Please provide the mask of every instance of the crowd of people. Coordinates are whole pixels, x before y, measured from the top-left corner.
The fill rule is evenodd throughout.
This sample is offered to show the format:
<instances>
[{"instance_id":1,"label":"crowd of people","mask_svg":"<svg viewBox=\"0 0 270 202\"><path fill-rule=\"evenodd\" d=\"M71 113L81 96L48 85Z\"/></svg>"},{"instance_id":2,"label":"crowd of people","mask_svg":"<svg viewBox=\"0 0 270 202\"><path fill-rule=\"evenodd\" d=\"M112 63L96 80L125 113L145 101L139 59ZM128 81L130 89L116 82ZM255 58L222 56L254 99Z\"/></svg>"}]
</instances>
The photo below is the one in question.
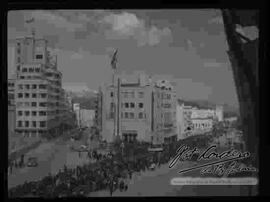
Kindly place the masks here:
<instances>
[{"instance_id":1,"label":"crowd of people","mask_svg":"<svg viewBox=\"0 0 270 202\"><path fill-rule=\"evenodd\" d=\"M96 151L88 152L88 157L95 159L94 163L89 163L82 166L78 166L75 168L67 168L66 166L55 175L50 174L47 176L37 181L25 182L24 184L14 187L9 190L9 197L16 197L34 196L41 197L62 197L85 196L91 192L102 190L109 190L111 196L117 189L120 191L126 191L128 188L128 179L131 179L134 172L139 172L151 169L150 165L154 163L159 166L161 164L167 163L172 156L169 154L169 150L163 152L158 155L157 153L135 154L132 157L124 155L120 152L116 153L101 154Z\"/></svg>"},{"instance_id":2,"label":"crowd of people","mask_svg":"<svg viewBox=\"0 0 270 202\"><path fill-rule=\"evenodd\" d=\"M20 155L22 156L18 159L12 160L11 159L8 163L8 171L11 175L12 173L14 168L21 168L25 167L24 155Z\"/></svg>"}]
</instances>

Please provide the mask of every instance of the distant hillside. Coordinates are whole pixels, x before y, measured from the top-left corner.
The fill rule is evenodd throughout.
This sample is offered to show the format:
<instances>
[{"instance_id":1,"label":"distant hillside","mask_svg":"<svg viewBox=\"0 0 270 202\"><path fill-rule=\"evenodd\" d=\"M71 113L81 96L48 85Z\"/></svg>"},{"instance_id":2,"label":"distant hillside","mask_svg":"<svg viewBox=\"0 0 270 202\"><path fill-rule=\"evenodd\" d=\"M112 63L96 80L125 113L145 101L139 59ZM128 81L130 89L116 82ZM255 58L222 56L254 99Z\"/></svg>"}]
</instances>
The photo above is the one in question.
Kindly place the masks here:
<instances>
[{"instance_id":1,"label":"distant hillside","mask_svg":"<svg viewBox=\"0 0 270 202\"><path fill-rule=\"evenodd\" d=\"M181 105L182 104L189 106L196 107L202 109L214 109L216 108L216 104L210 102L205 100L188 100L178 99L178 103Z\"/></svg>"}]
</instances>

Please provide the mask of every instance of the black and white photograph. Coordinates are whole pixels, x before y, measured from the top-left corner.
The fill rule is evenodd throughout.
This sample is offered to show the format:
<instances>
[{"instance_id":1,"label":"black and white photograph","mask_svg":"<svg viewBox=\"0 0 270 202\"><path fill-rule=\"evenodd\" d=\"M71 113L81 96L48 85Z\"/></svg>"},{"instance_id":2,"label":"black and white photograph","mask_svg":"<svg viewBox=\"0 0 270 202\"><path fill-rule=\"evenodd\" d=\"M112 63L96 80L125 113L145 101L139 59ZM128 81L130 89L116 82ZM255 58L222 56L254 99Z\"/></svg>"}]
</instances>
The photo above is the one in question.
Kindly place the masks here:
<instances>
[{"instance_id":1,"label":"black and white photograph","mask_svg":"<svg viewBox=\"0 0 270 202\"><path fill-rule=\"evenodd\" d=\"M259 174L259 158L258 109L257 101L259 82L258 72L259 50L259 9L195 8L164 9L23 9L9 10L7 14L7 45L8 147L7 184L8 198L45 198L96 197L144 197L241 196L258 196Z\"/></svg>"}]
</instances>

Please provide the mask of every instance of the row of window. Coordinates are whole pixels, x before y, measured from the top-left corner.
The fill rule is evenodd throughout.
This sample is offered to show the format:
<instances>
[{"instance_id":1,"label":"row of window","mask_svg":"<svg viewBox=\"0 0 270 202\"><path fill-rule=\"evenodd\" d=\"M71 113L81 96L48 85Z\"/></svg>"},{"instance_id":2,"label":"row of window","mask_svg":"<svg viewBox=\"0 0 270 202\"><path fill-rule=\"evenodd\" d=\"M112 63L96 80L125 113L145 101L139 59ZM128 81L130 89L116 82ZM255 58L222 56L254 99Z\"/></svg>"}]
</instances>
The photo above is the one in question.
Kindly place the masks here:
<instances>
[{"instance_id":1,"label":"row of window","mask_svg":"<svg viewBox=\"0 0 270 202\"><path fill-rule=\"evenodd\" d=\"M31 126L33 127L37 127L37 123L39 123L39 127L43 128L41 127L46 127L46 121L31 121L32 122ZM17 123L17 127L30 127L30 121L19 121ZM24 126L23 124L24 122Z\"/></svg>"},{"instance_id":2,"label":"row of window","mask_svg":"<svg viewBox=\"0 0 270 202\"><path fill-rule=\"evenodd\" d=\"M196 128L208 128L212 126L210 123L195 123L194 126Z\"/></svg>"},{"instance_id":3,"label":"row of window","mask_svg":"<svg viewBox=\"0 0 270 202\"><path fill-rule=\"evenodd\" d=\"M38 93L40 94L36 93L32 93L31 95L33 95L31 97L34 98L47 98L47 94L45 93ZM30 93L23 93L25 94L21 93L18 93L17 96L19 98L30 98L30 97Z\"/></svg>"},{"instance_id":4,"label":"row of window","mask_svg":"<svg viewBox=\"0 0 270 202\"><path fill-rule=\"evenodd\" d=\"M121 103L121 108L135 108L135 103L133 102L124 102L126 103ZM141 108L145 107L144 106L144 103L138 103L138 107ZM114 103L110 103L112 104L110 106L112 111L114 108Z\"/></svg>"},{"instance_id":5,"label":"row of window","mask_svg":"<svg viewBox=\"0 0 270 202\"><path fill-rule=\"evenodd\" d=\"M40 101L38 105L37 103L39 102L18 102L17 105L17 107L24 107L22 106L28 107L32 106L33 107L37 107L37 105L40 107L44 107L54 105L53 103L41 102Z\"/></svg>"},{"instance_id":6,"label":"row of window","mask_svg":"<svg viewBox=\"0 0 270 202\"><path fill-rule=\"evenodd\" d=\"M46 116L47 114L47 112L45 111L39 111L39 116ZM30 116L30 111L24 111L24 115L26 116ZM37 116L37 111L32 111L31 114L33 116ZM23 111L18 111L17 114L18 112L18 116L23 116Z\"/></svg>"},{"instance_id":7,"label":"row of window","mask_svg":"<svg viewBox=\"0 0 270 202\"><path fill-rule=\"evenodd\" d=\"M8 82L8 87L14 87L14 83L12 82Z\"/></svg>"},{"instance_id":8,"label":"row of window","mask_svg":"<svg viewBox=\"0 0 270 202\"><path fill-rule=\"evenodd\" d=\"M171 94L161 93L157 93L157 97L163 99L171 99Z\"/></svg>"},{"instance_id":9,"label":"row of window","mask_svg":"<svg viewBox=\"0 0 270 202\"><path fill-rule=\"evenodd\" d=\"M43 59L43 55L41 54L37 54L35 58L38 59ZM19 55L17 58L17 63L20 63L21 61L21 59ZM17 49L17 53L20 54L20 49Z\"/></svg>"},{"instance_id":10,"label":"row of window","mask_svg":"<svg viewBox=\"0 0 270 202\"><path fill-rule=\"evenodd\" d=\"M125 98L135 98L135 91L123 91L125 92L121 92L122 96ZM144 92L138 92L138 98L143 98L144 96ZM114 92L111 92L110 95L112 98L114 96Z\"/></svg>"},{"instance_id":11,"label":"row of window","mask_svg":"<svg viewBox=\"0 0 270 202\"><path fill-rule=\"evenodd\" d=\"M47 85L46 84L42 84L36 85L38 84L31 84L33 85L28 84L22 85L24 84L20 84L18 85L18 89L22 90L20 89L25 89L29 90L30 88L33 89L47 89Z\"/></svg>"},{"instance_id":12,"label":"row of window","mask_svg":"<svg viewBox=\"0 0 270 202\"><path fill-rule=\"evenodd\" d=\"M27 72L31 73L36 72L37 73L41 72L41 68L37 67L36 68L32 67L26 68L25 66L23 69L22 67L22 72Z\"/></svg>"},{"instance_id":13,"label":"row of window","mask_svg":"<svg viewBox=\"0 0 270 202\"><path fill-rule=\"evenodd\" d=\"M126 119L135 119L135 113L133 112L121 112L121 118ZM138 119L144 119L146 118L146 114L142 112L139 112L137 116ZM112 112L109 113L109 118L112 119L114 118L114 113Z\"/></svg>"},{"instance_id":14,"label":"row of window","mask_svg":"<svg viewBox=\"0 0 270 202\"><path fill-rule=\"evenodd\" d=\"M41 76L37 76L37 75L32 76L28 75L30 76L20 76L19 78L23 80L26 79L41 79L42 77Z\"/></svg>"}]
</instances>

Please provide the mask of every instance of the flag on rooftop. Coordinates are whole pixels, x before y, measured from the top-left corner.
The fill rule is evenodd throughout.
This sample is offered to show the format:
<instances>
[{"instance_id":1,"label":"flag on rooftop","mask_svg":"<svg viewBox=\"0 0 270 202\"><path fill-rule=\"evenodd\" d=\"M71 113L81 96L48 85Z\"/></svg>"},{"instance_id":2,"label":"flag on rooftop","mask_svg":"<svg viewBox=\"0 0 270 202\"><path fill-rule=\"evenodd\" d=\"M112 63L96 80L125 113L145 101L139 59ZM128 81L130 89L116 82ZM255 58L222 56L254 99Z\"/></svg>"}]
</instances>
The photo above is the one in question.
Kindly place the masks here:
<instances>
[{"instance_id":1,"label":"flag on rooftop","mask_svg":"<svg viewBox=\"0 0 270 202\"><path fill-rule=\"evenodd\" d=\"M117 54L118 50L116 50L113 55L111 62L111 65L113 69L116 69L117 58Z\"/></svg>"}]
</instances>

